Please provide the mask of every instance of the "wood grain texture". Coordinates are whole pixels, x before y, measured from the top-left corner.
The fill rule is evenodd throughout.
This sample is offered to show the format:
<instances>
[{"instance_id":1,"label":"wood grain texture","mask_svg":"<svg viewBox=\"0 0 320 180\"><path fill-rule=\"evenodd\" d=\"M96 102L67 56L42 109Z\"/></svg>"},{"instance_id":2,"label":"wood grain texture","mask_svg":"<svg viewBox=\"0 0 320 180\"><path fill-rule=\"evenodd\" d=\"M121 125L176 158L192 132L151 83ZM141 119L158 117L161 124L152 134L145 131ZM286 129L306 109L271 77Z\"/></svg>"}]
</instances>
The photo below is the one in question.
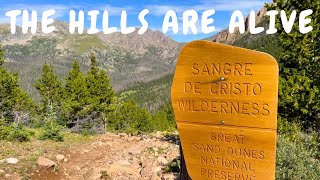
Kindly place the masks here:
<instances>
[{"instance_id":1,"label":"wood grain texture","mask_svg":"<svg viewBox=\"0 0 320 180\"><path fill-rule=\"evenodd\" d=\"M247 128L238 128L223 126L215 126L209 127L206 125L196 125L183 123L179 123L178 125L180 137L188 172L193 180L204 179L228 179L228 175L232 179L250 179L261 179L265 180L274 179L275 171L275 161L276 153L275 149L276 145L276 132L272 130ZM239 140L233 141L237 135Z\"/></svg>"},{"instance_id":2,"label":"wood grain texture","mask_svg":"<svg viewBox=\"0 0 320 180\"><path fill-rule=\"evenodd\" d=\"M276 141L278 90L278 66L276 60L268 54L250 50L204 41L195 41L186 45L182 50L178 59L171 92L171 98L181 140L183 150L188 171L192 179L274 179ZM214 161L218 158L233 162L233 169L227 168L228 164L217 166ZM228 151L239 151L239 153L254 154L255 157L232 157ZM219 141L213 141L210 137L212 132L217 133ZM253 169L238 168L238 163ZM212 164L206 164L209 158ZM216 148L220 148L219 152L215 153ZM258 155L260 155L259 159L253 159Z\"/></svg>"}]
</instances>

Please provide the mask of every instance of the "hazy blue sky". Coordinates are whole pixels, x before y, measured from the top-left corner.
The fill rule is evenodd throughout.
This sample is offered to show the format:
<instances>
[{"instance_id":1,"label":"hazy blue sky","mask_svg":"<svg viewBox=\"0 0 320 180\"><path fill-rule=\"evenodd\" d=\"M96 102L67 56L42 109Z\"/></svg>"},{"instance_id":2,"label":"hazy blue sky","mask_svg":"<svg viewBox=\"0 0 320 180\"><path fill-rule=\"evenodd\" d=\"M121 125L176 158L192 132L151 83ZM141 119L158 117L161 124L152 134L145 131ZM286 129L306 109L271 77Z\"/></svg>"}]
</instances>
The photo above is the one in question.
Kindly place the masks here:
<instances>
[{"instance_id":1,"label":"hazy blue sky","mask_svg":"<svg viewBox=\"0 0 320 180\"><path fill-rule=\"evenodd\" d=\"M138 19L138 15L140 11L146 8L150 10L150 12L146 17L150 28L154 30L161 30L164 15L169 9L173 10L177 13L180 22L179 33L175 35L171 31L166 34L175 40L180 42L185 41L189 41L197 39L201 39L212 35L228 26L231 15L234 10L241 10L246 15L252 10L260 10L265 3L271 2L271 0L185 0L181 1L165 0L110 0L106 1L96 0L86 0L82 1L72 0L45 0L47 1L39 0L2 0L0 3L0 23L9 22L9 18L4 15L7 11L16 9L23 10L35 10L39 13L51 9L56 9L56 15L53 17L66 22L69 22L69 10L83 10L87 12L91 10L100 10L101 12L98 21L98 27L101 28L102 14L103 10L108 10L110 14L110 26L120 27L120 16L122 10L126 10L128 14L128 25L133 26L140 27L141 25ZM201 15L204 10L215 9L216 13L211 17L216 21L212 24L216 27L216 32L209 34L202 34L200 33L196 35L191 34L185 35L182 32L182 14L184 10L195 9L199 14L199 19L201 19ZM89 16L86 17L86 27L90 26ZM200 21L198 30L201 32ZM21 21L21 17L19 17L18 22Z\"/></svg>"}]
</instances>

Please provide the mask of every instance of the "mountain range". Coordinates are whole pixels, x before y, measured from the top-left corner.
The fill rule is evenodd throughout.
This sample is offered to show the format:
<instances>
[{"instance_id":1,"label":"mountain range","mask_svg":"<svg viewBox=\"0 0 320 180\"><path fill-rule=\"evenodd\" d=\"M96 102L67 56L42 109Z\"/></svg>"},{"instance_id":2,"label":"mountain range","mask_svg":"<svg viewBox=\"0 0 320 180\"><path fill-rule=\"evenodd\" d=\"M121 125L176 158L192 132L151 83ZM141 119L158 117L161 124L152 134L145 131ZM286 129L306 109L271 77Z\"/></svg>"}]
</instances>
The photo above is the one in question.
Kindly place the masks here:
<instances>
[{"instance_id":1,"label":"mountain range","mask_svg":"<svg viewBox=\"0 0 320 180\"><path fill-rule=\"evenodd\" d=\"M21 27L17 27L17 32L14 36L10 32L10 24L0 24L0 43L4 49L6 58L5 65L9 70L16 72L20 75L20 81L23 88L37 100L38 96L34 86L36 79L40 77L43 63L48 63L53 65L55 71L62 80L66 78L68 71L71 67L74 60L79 60L83 71L87 71L90 63L89 56L91 53L95 53L98 61L99 67L106 70L110 78L113 87L120 97L127 100L132 99L142 106L148 108L148 110L153 111L168 103L170 99L170 92L172 77L175 67L176 59L180 50L184 44L176 42L159 31L148 30L141 36L136 32L126 35L124 35L119 32L107 35L100 33L92 35L86 34L81 35L77 34L72 35L68 32L69 24L59 21L55 21L56 32L48 34L38 33L34 35L30 34L22 34ZM210 41L241 46L273 53L274 51L268 42L276 39L272 36L266 36L265 32L260 35L249 35L249 17L246 18L246 33L242 35L238 32L231 34L226 30L221 31L214 36L204 39ZM257 24L267 25L264 16L267 10L264 8L256 14L256 20ZM38 24L39 29L42 24Z\"/></svg>"},{"instance_id":2,"label":"mountain range","mask_svg":"<svg viewBox=\"0 0 320 180\"><path fill-rule=\"evenodd\" d=\"M174 72L174 65L181 46L181 44L176 42L158 31L149 30L141 36L136 32L128 35L123 35L120 33L115 33L108 35L101 33L93 35L85 34L80 35L78 34L71 35L68 31L68 24L57 20L54 25L57 28L55 32L47 34L38 33L34 35L21 33L21 28L17 26L17 33L11 36L9 23L0 25L0 41L5 51L6 59L5 65L9 70L17 72L20 74L22 87L35 97L37 93L33 86L36 80L41 74L41 68L44 63L48 63L53 64L55 70L61 79L65 78L68 70L74 60L78 60L85 72L90 62L88 57L92 52L96 54L100 68L106 69L112 81L113 86L116 91L120 91L138 83L143 83L158 79ZM39 23L38 28L42 27Z\"/></svg>"}]
</instances>

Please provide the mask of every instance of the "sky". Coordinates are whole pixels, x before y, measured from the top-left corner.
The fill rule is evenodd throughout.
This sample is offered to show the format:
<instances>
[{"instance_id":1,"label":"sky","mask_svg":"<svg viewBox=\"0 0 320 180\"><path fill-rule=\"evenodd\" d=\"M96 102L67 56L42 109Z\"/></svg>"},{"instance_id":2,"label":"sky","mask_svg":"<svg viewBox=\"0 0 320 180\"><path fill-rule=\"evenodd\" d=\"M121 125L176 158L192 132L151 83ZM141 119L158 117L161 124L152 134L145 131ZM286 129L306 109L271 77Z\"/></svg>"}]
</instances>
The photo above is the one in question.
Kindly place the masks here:
<instances>
[{"instance_id":1,"label":"sky","mask_svg":"<svg viewBox=\"0 0 320 180\"><path fill-rule=\"evenodd\" d=\"M99 29L102 29L102 15L104 10L109 11L109 26L120 27L120 19L122 10L126 10L128 14L128 26L141 27L141 24L138 18L139 13L144 9L147 9L151 12L145 17L149 24L149 28L153 30L158 30L162 31L162 26L165 14L169 10L174 10L178 16L179 26L179 32L175 35L170 28L166 35L172 37L175 41L182 42L187 42L198 39L209 37L228 27L231 15L236 10L240 10L246 16L253 10L258 11L263 7L265 3L270 3L272 0L179 0L175 1L171 0L110 0L106 1L96 0L85 0L81 1L75 0L45 0L1 0L0 5L0 23L10 23L10 18L4 15L6 12L12 10L35 10L38 14L38 21L40 21L42 12L51 9L55 10L56 14L52 17L61 21L69 22L69 13L71 9L77 11L82 10L86 13L92 10L99 10L100 14L98 17L97 25ZM182 16L184 11L192 9L198 11L199 21L197 22L198 34L194 35L190 32L188 35L183 34L182 27ZM215 14L209 17L214 19L214 23L210 24L216 28L215 32L208 34L203 34L201 30L201 16L203 12L214 8ZM85 24L86 28L90 28L90 17L85 13ZM17 21L18 25L21 24L22 16L18 16Z\"/></svg>"}]
</instances>

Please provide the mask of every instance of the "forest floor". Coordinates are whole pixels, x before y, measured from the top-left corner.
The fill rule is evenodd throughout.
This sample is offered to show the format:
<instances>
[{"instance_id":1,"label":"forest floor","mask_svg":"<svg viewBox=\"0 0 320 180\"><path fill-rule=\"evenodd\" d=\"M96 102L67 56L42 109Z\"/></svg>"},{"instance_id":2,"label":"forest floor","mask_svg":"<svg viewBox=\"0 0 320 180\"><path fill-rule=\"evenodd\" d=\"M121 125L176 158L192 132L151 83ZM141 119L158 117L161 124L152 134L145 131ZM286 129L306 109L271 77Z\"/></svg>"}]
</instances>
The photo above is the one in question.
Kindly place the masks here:
<instances>
[{"instance_id":1,"label":"forest floor","mask_svg":"<svg viewBox=\"0 0 320 180\"><path fill-rule=\"evenodd\" d=\"M148 179L157 180L163 179L167 180L176 179L179 174L172 172L171 166L179 157L179 142L176 134L166 135L159 132L152 135L131 136L124 134L116 134L110 133L103 135L88 137L84 137L81 135L70 135L66 137L64 142L60 142L40 141L36 140L24 143L11 143L0 140L0 179L23 179L56 180L62 179L69 180L79 180L112 179L123 180ZM11 164L6 161L6 158L15 158L20 161Z\"/></svg>"}]
</instances>

